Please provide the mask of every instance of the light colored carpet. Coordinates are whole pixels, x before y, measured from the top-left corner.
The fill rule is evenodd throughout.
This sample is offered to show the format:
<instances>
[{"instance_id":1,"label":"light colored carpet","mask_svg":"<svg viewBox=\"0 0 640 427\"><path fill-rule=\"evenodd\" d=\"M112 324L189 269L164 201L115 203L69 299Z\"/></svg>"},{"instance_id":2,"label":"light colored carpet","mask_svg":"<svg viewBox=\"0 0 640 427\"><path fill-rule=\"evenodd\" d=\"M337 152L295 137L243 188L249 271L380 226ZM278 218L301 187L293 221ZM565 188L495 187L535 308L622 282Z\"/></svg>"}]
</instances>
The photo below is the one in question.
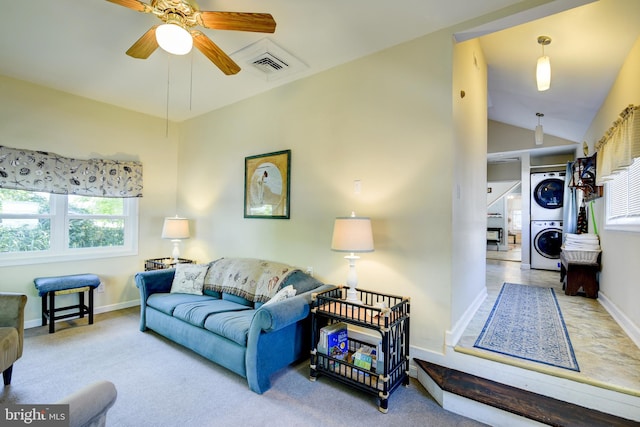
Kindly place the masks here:
<instances>
[{"instance_id":1,"label":"light colored carpet","mask_svg":"<svg viewBox=\"0 0 640 427\"><path fill-rule=\"evenodd\" d=\"M388 414L378 412L376 397L321 377L315 383L309 380L308 361L283 370L273 379L273 387L261 396L249 390L246 380L151 332L141 333L138 328L138 308L97 315L94 325L87 325L86 320L58 322L55 334L48 334L46 328L34 328L26 331L24 355L14 366L12 384L4 388L0 397L0 403L52 403L92 382L103 379L111 381L117 386L118 398L107 419L109 425L121 427L202 426L367 426L382 425L405 426L479 426L483 424L443 410L415 379L408 388L402 386L390 397Z\"/></svg>"},{"instance_id":2,"label":"light colored carpet","mask_svg":"<svg viewBox=\"0 0 640 427\"><path fill-rule=\"evenodd\" d=\"M572 370L579 371L578 366L564 321L553 288L504 283L499 295L482 331L473 347L475 347L523 359Z\"/></svg>"}]
</instances>

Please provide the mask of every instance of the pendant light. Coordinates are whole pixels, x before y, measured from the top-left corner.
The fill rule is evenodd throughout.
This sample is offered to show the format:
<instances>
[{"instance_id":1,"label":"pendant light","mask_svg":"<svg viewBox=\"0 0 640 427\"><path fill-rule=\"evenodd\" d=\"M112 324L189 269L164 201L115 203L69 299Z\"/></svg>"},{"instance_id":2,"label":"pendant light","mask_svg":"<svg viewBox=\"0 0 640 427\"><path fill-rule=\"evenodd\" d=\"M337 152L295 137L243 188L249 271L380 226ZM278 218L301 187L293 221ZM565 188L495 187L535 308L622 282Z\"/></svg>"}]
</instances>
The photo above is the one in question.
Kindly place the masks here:
<instances>
[{"instance_id":1,"label":"pendant light","mask_svg":"<svg viewBox=\"0 0 640 427\"><path fill-rule=\"evenodd\" d=\"M540 122L541 118L544 117L544 114L539 112L535 114L538 118L538 123L535 129L535 144L538 145L542 145L543 143L544 134L543 132L543 128Z\"/></svg>"},{"instance_id":2,"label":"pendant light","mask_svg":"<svg viewBox=\"0 0 640 427\"><path fill-rule=\"evenodd\" d=\"M537 40L542 47L542 56L538 58L537 62L536 73L536 78L538 91L544 91L549 89L551 76L550 61L549 57L545 55L544 50L544 46L551 44L551 38L547 36L539 36Z\"/></svg>"}]
</instances>

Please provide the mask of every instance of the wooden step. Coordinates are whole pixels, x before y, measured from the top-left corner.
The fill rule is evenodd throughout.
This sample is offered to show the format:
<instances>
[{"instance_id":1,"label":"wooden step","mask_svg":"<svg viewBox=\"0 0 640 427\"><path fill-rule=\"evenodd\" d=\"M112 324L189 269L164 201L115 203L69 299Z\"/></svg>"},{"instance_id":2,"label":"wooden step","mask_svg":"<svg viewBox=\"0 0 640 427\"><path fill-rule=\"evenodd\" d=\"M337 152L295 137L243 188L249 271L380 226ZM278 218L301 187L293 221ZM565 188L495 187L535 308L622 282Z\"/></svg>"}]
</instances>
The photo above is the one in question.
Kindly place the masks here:
<instances>
[{"instance_id":1,"label":"wooden step","mask_svg":"<svg viewBox=\"0 0 640 427\"><path fill-rule=\"evenodd\" d=\"M415 358L416 365L427 373L431 378L442 390L545 424L555 426L597 427L602 426L612 427L617 426L640 426L640 423L538 394L510 386L421 360Z\"/></svg>"}]
</instances>

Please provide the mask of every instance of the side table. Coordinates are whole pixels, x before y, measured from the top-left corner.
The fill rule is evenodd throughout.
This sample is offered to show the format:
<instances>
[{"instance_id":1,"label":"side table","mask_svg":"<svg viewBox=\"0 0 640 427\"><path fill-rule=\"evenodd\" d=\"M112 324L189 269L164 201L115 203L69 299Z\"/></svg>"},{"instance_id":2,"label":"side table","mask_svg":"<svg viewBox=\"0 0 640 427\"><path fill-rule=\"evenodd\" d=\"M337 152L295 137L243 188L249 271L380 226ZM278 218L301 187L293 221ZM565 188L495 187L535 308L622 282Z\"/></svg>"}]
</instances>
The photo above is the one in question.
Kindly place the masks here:
<instances>
[{"instance_id":1,"label":"side table","mask_svg":"<svg viewBox=\"0 0 640 427\"><path fill-rule=\"evenodd\" d=\"M173 268L174 268L176 264L189 263L188 264L194 263L194 260L179 258L177 263L175 262L174 258L169 257L163 258L151 259L145 260L145 271Z\"/></svg>"},{"instance_id":2,"label":"side table","mask_svg":"<svg viewBox=\"0 0 640 427\"><path fill-rule=\"evenodd\" d=\"M389 397L400 385L409 386L409 338L410 298L357 289L357 295L362 304L353 303L346 301L346 288L339 287L312 295L311 336L310 380L314 382L319 375L323 375L378 397L379 401L378 411L387 414ZM329 349L328 336L326 344L320 340L324 326L345 323L347 341L346 354L337 354ZM379 345L375 352L376 364L371 357L366 366L358 362L356 354L372 343L361 341L362 334L355 335L349 331L348 325L357 326L364 330L369 330L378 338Z\"/></svg>"}]
</instances>

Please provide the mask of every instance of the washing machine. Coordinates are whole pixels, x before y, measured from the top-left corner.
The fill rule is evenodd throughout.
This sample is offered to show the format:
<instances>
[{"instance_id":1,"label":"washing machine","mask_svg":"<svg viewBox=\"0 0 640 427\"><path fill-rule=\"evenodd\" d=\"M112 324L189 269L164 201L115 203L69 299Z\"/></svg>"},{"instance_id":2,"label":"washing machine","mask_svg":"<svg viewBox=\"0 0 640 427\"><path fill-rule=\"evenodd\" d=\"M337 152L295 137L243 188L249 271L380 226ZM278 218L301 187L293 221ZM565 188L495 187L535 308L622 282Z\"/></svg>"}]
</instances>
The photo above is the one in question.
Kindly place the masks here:
<instances>
[{"instance_id":1,"label":"washing machine","mask_svg":"<svg viewBox=\"0 0 640 427\"><path fill-rule=\"evenodd\" d=\"M563 202L565 179L566 172L546 172L544 173L531 173L531 192L530 215L531 220L563 220Z\"/></svg>"},{"instance_id":2,"label":"washing machine","mask_svg":"<svg viewBox=\"0 0 640 427\"><path fill-rule=\"evenodd\" d=\"M537 269L560 271L560 256L562 241L562 221L531 221L531 268Z\"/></svg>"}]
</instances>

